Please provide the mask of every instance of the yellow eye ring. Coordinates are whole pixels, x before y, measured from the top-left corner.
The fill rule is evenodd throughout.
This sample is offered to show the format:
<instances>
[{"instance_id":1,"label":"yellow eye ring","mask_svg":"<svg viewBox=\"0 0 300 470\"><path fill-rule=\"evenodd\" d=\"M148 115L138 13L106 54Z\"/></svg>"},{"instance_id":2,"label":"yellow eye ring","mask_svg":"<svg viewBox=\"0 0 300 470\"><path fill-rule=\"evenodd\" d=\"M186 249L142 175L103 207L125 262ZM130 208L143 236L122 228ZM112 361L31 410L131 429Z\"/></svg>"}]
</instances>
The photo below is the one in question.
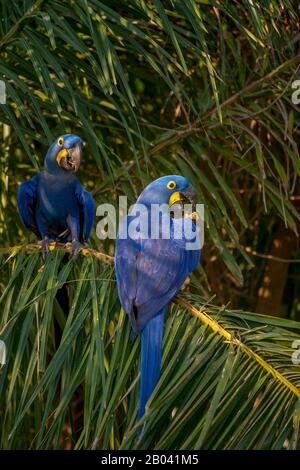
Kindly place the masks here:
<instances>
[{"instance_id":1,"label":"yellow eye ring","mask_svg":"<svg viewBox=\"0 0 300 470\"><path fill-rule=\"evenodd\" d=\"M171 190L175 189L176 187L176 182L174 181L169 181L167 185L167 188Z\"/></svg>"},{"instance_id":2,"label":"yellow eye ring","mask_svg":"<svg viewBox=\"0 0 300 470\"><path fill-rule=\"evenodd\" d=\"M64 141L63 137L60 137L57 142L58 146L61 147L63 146L64 142Z\"/></svg>"}]
</instances>

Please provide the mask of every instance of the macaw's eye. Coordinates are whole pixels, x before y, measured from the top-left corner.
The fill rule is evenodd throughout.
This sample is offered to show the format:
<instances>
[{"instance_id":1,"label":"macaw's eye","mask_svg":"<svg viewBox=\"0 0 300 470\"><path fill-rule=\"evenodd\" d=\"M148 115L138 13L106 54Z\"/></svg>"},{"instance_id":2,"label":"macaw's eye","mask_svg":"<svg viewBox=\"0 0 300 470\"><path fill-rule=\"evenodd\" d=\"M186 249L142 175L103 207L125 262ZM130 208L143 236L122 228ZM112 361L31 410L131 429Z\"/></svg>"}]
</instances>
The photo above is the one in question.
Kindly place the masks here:
<instances>
[{"instance_id":1,"label":"macaw's eye","mask_svg":"<svg viewBox=\"0 0 300 470\"><path fill-rule=\"evenodd\" d=\"M57 142L59 147L63 146L64 142L64 139L61 137L60 137Z\"/></svg>"},{"instance_id":2,"label":"macaw's eye","mask_svg":"<svg viewBox=\"0 0 300 470\"><path fill-rule=\"evenodd\" d=\"M171 190L175 189L176 188L176 184L175 181L169 181L167 185L167 188Z\"/></svg>"}]
</instances>

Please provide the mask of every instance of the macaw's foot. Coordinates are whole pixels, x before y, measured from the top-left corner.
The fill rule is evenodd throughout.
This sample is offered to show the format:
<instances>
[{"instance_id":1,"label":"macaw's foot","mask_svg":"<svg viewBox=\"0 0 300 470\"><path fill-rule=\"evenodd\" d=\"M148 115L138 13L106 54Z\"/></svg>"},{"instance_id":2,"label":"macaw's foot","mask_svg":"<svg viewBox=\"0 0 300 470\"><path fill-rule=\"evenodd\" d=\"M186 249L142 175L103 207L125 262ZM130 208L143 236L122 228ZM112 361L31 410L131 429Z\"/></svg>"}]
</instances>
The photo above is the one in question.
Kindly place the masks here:
<instances>
[{"instance_id":1,"label":"macaw's foot","mask_svg":"<svg viewBox=\"0 0 300 470\"><path fill-rule=\"evenodd\" d=\"M50 241L48 237L46 235L42 240L42 256L44 262L46 258L46 257L50 250L49 247L49 241Z\"/></svg>"},{"instance_id":2,"label":"macaw's foot","mask_svg":"<svg viewBox=\"0 0 300 470\"><path fill-rule=\"evenodd\" d=\"M83 247L83 245L77 240L73 240L72 243L72 247L71 254L70 256L73 261L76 261L79 253Z\"/></svg>"}]
</instances>

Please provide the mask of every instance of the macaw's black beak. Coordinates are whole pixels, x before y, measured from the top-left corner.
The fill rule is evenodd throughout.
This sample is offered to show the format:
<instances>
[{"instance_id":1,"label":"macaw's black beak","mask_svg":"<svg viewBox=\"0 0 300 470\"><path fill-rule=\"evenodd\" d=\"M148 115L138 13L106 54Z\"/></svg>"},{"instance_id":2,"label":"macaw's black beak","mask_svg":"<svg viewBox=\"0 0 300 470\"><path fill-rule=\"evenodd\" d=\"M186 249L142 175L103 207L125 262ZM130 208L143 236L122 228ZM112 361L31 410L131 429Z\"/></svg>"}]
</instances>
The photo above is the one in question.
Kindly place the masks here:
<instances>
[{"instance_id":1,"label":"macaw's black beak","mask_svg":"<svg viewBox=\"0 0 300 470\"><path fill-rule=\"evenodd\" d=\"M193 211L196 210L197 196L197 194L195 188L191 185L188 186L188 187L183 190L180 191L181 198L184 204L184 202L186 202L192 204L192 209Z\"/></svg>"},{"instance_id":2,"label":"macaw's black beak","mask_svg":"<svg viewBox=\"0 0 300 470\"><path fill-rule=\"evenodd\" d=\"M82 155L82 146L79 142L76 145L72 147L67 149L67 148L61 150L58 154L56 158L58 165L63 169L67 171L77 172L80 166Z\"/></svg>"}]
</instances>

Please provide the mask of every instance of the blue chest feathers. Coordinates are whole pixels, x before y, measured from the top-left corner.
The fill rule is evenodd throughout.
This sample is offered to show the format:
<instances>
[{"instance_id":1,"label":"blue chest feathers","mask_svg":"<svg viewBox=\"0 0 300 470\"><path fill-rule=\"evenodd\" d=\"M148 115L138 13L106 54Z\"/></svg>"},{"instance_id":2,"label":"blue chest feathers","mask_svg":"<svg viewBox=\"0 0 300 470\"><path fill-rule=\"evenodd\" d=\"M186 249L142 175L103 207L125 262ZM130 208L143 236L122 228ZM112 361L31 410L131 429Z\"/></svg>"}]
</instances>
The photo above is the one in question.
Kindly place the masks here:
<instances>
[{"instance_id":1,"label":"blue chest feathers","mask_svg":"<svg viewBox=\"0 0 300 470\"><path fill-rule=\"evenodd\" d=\"M48 221L61 221L69 215L76 214L78 211L78 204L75 193L76 178L72 175L53 175L47 172L41 172L38 187L37 208Z\"/></svg>"}]
</instances>

